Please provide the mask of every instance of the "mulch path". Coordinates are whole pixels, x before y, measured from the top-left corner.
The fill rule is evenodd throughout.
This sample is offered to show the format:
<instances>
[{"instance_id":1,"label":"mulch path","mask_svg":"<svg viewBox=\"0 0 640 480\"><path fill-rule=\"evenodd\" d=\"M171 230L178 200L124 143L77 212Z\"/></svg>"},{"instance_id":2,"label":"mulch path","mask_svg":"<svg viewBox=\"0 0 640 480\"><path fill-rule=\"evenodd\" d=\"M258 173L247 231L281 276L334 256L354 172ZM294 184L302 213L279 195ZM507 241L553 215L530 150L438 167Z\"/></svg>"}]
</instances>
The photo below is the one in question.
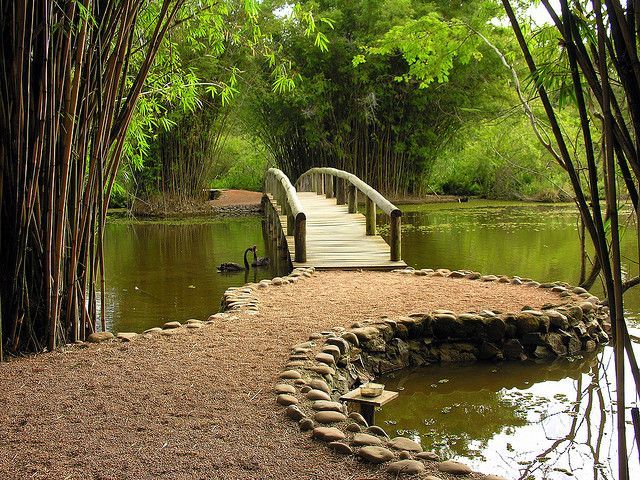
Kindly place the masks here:
<instances>
[{"instance_id":1,"label":"mulch path","mask_svg":"<svg viewBox=\"0 0 640 480\"><path fill-rule=\"evenodd\" d=\"M260 192L241 190L228 189L223 191L218 199L209 201L209 204L214 207L222 207L240 205L260 205L263 194Z\"/></svg>"},{"instance_id":2,"label":"mulch path","mask_svg":"<svg viewBox=\"0 0 640 480\"><path fill-rule=\"evenodd\" d=\"M276 404L272 389L294 343L305 341L310 333L336 326L348 326L357 321L386 314L390 316L443 308L459 312L486 308L517 311L524 305L536 308L548 302L561 303L561 298L549 291L495 283L370 272L319 273L295 284L258 290L261 304L259 316L240 315L197 330L180 329L174 336L140 337L130 343L113 342L99 345L79 346L0 364L0 478L103 479L363 479L386 478L379 469L330 451L326 446L301 433ZM219 300L212 299L212 311Z\"/></svg>"}]
</instances>

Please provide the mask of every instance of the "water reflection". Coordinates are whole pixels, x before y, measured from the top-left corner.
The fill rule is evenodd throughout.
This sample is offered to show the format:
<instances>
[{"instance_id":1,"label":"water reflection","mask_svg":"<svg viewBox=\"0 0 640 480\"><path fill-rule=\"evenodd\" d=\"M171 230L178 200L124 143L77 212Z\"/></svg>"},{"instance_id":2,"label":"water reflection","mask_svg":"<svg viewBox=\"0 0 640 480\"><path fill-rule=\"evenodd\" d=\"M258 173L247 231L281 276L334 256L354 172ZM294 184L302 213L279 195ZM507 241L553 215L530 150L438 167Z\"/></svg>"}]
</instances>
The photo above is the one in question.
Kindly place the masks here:
<instances>
[{"instance_id":1,"label":"water reflection","mask_svg":"<svg viewBox=\"0 0 640 480\"><path fill-rule=\"evenodd\" d=\"M271 241L263 237L261 217L253 216L218 220L194 218L174 221L142 222L114 219L108 222L105 234L106 307L108 328L115 331L141 331L172 320L184 321L189 318L203 319L218 310L221 297L226 288L283 274L288 268L287 260L275 254ZM244 250L254 244L258 245L258 253L271 259L270 265L247 271L218 273L215 267L224 262L234 262L242 265Z\"/></svg>"},{"instance_id":2,"label":"water reflection","mask_svg":"<svg viewBox=\"0 0 640 480\"><path fill-rule=\"evenodd\" d=\"M480 471L521 479L614 479L616 470L616 442L613 418L615 407L613 384L613 351L608 347L597 353L544 364L531 362L521 363L482 364L467 366L433 366L400 373L380 379L388 388L400 390L400 399L385 406L377 418L377 423L397 433L411 436L426 449L435 451L443 458L453 458L463 461ZM637 451L633 442L633 429L629 426L629 445L631 478L640 473ZM632 379L628 378L628 392L634 392Z\"/></svg>"},{"instance_id":3,"label":"water reflection","mask_svg":"<svg viewBox=\"0 0 640 480\"><path fill-rule=\"evenodd\" d=\"M489 274L519 275L541 281L563 281L577 285L580 275L580 264L578 226L576 208L571 205L511 203L479 200L457 204L403 205L402 257L411 266L418 268L470 269ZM625 220L626 228L622 236L623 270L631 275L638 271L638 256L634 226L631 220ZM640 289L631 289L625 296L625 306L630 321L640 316ZM385 216L380 214L381 232L386 234ZM594 294L602 296L602 288L597 283L592 290Z\"/></svg>"}]
</instances>

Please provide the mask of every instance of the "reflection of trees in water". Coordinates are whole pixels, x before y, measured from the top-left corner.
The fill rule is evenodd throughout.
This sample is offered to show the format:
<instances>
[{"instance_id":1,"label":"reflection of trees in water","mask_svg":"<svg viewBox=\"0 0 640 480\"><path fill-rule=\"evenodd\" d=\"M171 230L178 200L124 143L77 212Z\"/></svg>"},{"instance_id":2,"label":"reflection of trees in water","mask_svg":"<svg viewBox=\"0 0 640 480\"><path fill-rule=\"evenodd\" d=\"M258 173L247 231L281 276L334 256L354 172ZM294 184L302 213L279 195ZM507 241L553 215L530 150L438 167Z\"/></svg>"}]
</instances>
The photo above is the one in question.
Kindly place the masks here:
<instances>
[{"instance_id":1,"label":"reflection of trees in water","mask_svg":"<svg viewBox=\"0 0 640 480\"><path fill-rule=\"evenodd\" d=\"M437 451L444 459L457 455L484 460L483 453L496 435L509 436L532 421L527 415L540 414L538 422L545 438L552 443L542 451L524 452L516 447L501 453L504 464L516 469L522 464L520 479L537 478L566 478L585 478L578 473L576 477L567 472L580 472L587 464L594 479L612 479L611 466L600 463L616 450L612 442L611 425L607 423L607 410L613 402L606 386L607 365L602 365L603 358L607 364L611 361L611 350L606 350L602 355L590 354L582 358L535 365L506 363L496 367L488 366L452 367L433 366L418 370L397 380L389 378L381 379L390 388L401 388L403 397L410 398L410 402L393 402L385 407L381 419L392 425L413 425L414 429L400 431L421 441L425 447ZM569 378L574 392L556 395L553 399L517 390L528 390L532 385L550 381L558 381ZM567 430L560 436L554 433L559 425L570 419ZM416 418L425 419L417 426ZM586 383L586 374L592 379Z\"/></svg>"},{"instance_id":2,"label":"reflection of trees in water","mask_svg":"<svg viewBox=\"0 0 640 480\"><path fill-rule=\"evenodd\" d=\"M605 387L609 384L607 373L612 356L610 350L605 350L592 366L589 372L591 380L585 387L582 376L575 383L575 399L570 410L558 414L572 416L569 431L563 436L555 438L549 435L545 437L553 443L537 455L533 461L521 471L519 480L525 480L534 477L537 472L545 479L551 472L571 472L572 476L586 465L592 465L592 476L593 480L614 478L612 466L601 462L603 442L608 435L608 448L604 455L606 461L607 453L615 449L611 427L607 432L607 410L613 403L610 390ZM544 418L543 422L554 420L550 417ZM610 398L605 399L603 388ZM561 463L567 467L559 466Z\"/></svg>"}]
</instances>

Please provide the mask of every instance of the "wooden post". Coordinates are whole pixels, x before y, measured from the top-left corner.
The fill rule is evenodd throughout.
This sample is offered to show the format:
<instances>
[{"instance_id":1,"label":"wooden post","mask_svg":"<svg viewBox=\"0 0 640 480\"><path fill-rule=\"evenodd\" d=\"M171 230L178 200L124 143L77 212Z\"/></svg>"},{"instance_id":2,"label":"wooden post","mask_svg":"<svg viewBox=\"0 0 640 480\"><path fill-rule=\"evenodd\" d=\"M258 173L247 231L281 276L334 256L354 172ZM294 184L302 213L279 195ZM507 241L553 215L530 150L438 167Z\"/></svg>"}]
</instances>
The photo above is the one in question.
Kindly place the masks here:
<instances>
[{"instance_id":1,"label":"wooden post","mask_svg":"<svg viewBox=\"0 0 640 480\"><path fill-rule=\"evenodd\" d=\"M317 188L316 192L319 196L324 194L324 174L320 173L318 173Z\"/></svg>"},{"instance_id":2,"label":"wooden post","mask_svg":"<svg viewBox=\"0 0 640 480\"><path fill-rule=\"evenodd\" d=\"M293 217L291 209L289 205L287 207L287 231L285 235L290 236L294 235L295 227L295 218Z\"/></svg>"},{"instance_id":3,"label":"wooden post","mask_svg":"<svg viewBox=\"0 0 640 480\"><path fill-rule=\"evenodd\" d=\"M306 263L306 215L301 212L296 215L295 221L294 242L295 254L295 261L299 263Z\"/></svg>"},{"instance_id":4,"label":"wooden post","mask_svg":"<svg viewBox=\"0 0 640 480\"><path fill-rule=\"evenodd\" d=\"M349 182L348 185L348 211L350 214L357 213L357 191L355 185L354 185Z\"/></svg>"},{"instance_id":5,"label":"wooden post","mask_svg":"<svg viewBox=\"0 0 640 480\"><path fill-rule=\"evenodd\" d=\"M345 198L344 185L344 181L341 177L336 177L336 193L337 205L343 205L346 203Z\"/></svg>"},{"instance_id":6,"label":"wooden post","mask_svg":"<svg viewBox=\"0 0 640 480\"><path fill-rule=\"evenodd\" d=\"M394 211L392 211L390 218L391 225L390 226L390 248L391 246L390 259L392 261L401 261L401 213L398 209Z\"/></svg>"},{"instance_id":7,"label":"wooden post","mask_svg":"<svg viewBox=\"0 0 640 480\"><path fill-rule=\"evenodd\" d=\"M328 173L325 177L326 183L326 187L325 189L327 198L333 198L334 196L334 176L329 174Z\"/></svg>"},{"instance_id":8,"label":"wooden post","mask_svg":"<svg viewBox=\"0 0 640 480\"><path fill-rule=\"evenodd\" d=\"M366 235L376 235L376 204L366 195L365 205L366 227Z\"/></svg>"}]
</instances>

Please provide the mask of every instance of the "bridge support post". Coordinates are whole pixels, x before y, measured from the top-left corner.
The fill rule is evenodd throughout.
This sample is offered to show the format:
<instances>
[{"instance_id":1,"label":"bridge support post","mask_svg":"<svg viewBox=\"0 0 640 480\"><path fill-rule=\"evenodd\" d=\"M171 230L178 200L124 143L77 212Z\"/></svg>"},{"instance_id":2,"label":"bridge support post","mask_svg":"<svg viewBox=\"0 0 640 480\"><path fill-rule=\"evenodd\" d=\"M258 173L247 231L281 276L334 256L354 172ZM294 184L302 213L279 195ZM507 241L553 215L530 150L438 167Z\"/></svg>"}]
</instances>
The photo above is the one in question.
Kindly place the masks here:
<instances>
[{"instance_id":1,"label":"bridge support post","mask_svg":"<svg viewBox=\"0 0 640 480\"><path fill-rule=\"evenodd\" d=\"M326 194L326 198L333 198L334 196L334 179L333 175L327 174L325 177L326 186L325 189Z\"/></svg>"},{"instance_id":2,"label":"bridge support post","mask_svg":"<svg viewBox=\"0 0 640 480\"><path fill-rule=\"evenodd\" d=\"M342 179L338 177L336 177L336 195L337 205L343 205L346 203L345 196L345 184L344 186L345 181Z\"/></svg>"},{"instance_id":3,"label":"bridge support post","mask_svg":"<svg viewBox=\"0 0 640 480\"><path fill-rule=\"evenodd\" d=\"M391 249L390 254L390 261L401 261L401 215L398 210L398 215L391 215L390 220L390 245Z\"/></svg>"},{"instance_id":4,"label":"bridge support post","mask_svg":"<svg viewBox=\"0 0 640 480\"><path fill-rule=\"evenodd\" d=\"M353 184L349 183L348 186L348 212L352 214L357 212L357 192L356 188Z\"/></svg>"},{"instance_id":5,"label":"bridge support post","mask_svg":"<svg viewBox=\"0 0 640 480\"><path fill-rule=\"evenodd\" d=\"M295 253L295 261L301 263L305 263L307 255L306 250L306 215L303 213L299 213L295 219L294 243Z\"/></svg>"},{"instance_id":6,"label":"bridge support post","mask_svg":"<svg viewBox=\"0 0 640 480\"><path fill-rule=\"evenodd\" d=\"M372 236L376 234L376 204L366 195L365 211L366 221L366 235Z\"/></svg>"},{"instance_id":7,"label":"bridge support post","mask_svg":"<svg viewBox=\"0 0 640 480\"><path fill-rule=\"evenodd\" d=\"M316 188L316 192L319 196L324 194L324 175L320 172L317 176Z\"/></svg>"},{"instance_id":8,"label":"bridge support post","mask_svg":"<svg viewBox=\"0 0 640 480\"><path fill-rule=\"evenodd\" d=\"M290 236L294 235L295 227L295 219L293 215L292 214L291 209L288 205L286 215L287 215L286 236Z\"/></svg>"}]
</instances>

